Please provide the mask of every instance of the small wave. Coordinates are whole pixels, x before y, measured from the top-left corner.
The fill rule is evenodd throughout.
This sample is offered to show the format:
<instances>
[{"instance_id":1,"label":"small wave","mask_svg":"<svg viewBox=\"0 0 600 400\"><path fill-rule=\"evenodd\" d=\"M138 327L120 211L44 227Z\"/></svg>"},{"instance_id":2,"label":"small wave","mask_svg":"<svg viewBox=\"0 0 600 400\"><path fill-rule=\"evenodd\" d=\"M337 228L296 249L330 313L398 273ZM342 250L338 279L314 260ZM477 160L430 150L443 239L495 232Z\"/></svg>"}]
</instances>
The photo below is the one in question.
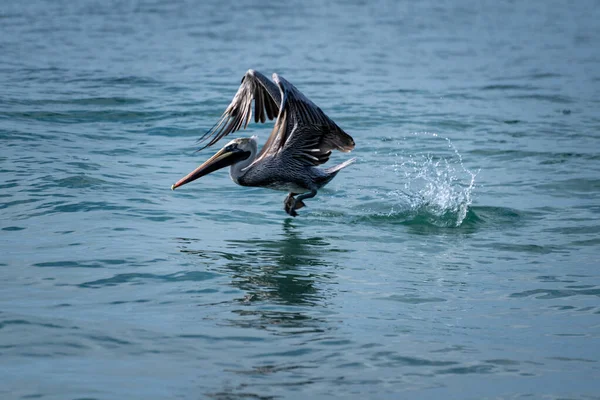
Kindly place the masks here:
<instances>
[{"instance_id":1,"label":"small wave","mask_svg":"<svg viewBox=\"0 0 600 400\"><path fill-rule=\"evenodd\" d=\"M372 210L371 214L362 215L354 220L354 222L366 222L373 225L386 224L396 224L408 226L418 226L438 228L451 228L471 226L476 224L484 220L473 210L468 208L464 218L457 225L457 214L451 210L449 210L440 215L440 214L429 209L426 205L413 209L408 206L404 209L395 204L390 211L384 212L379 212Z\"/></svg>"},{"instance_id":2,"label":"small wave","mask_svg":"<svg viewBox=\"0 0 600 400\"><path fill-rule=\"evenodd\" d=\"M512 99L523 100L527 100L544 101L553 103L564 104L569 104L573 103L573 99L567 96L554 94L537 94L533 93L535 94L520 95L508 96Z\"/></svg>"},{"instance_id":3,"label":"small wave","mask_svg":"<svg viewBox=\"0 0 600 400\"><path fill-rule=\"evenodd\" d=\"M126 86L137 87L146 86L153 87L162 85L164 83L159 80L148 77L138 76L109 76L105 77L89 76L82 77L69 80L68 83L88 83L103 87L110 86Z\"/></svg>"},{"instance_id":4,"label":"small wave","mask_svg":"<svg viewBox=\"0 0 600 400\"><path fill-rule=\"evenodd\" d=\"M501 91L518 90L529 91L537 89L537 88L530 85L510 84L490 84L492 85L487 85L480 88L480 90L485 91Z\"/></svg>"},{"instance_id":5,"label":"small wave","mask_svg":"<svg viewBox=\"0 0 600 400\"><path fill-rule=\"evenodd\" d=\"M37 107L42 106L82 105L97 106L115 106L146 103L144 102L148 101L140 98L124 97L82 97L78 98L72 98L54 99L50 98L42 99L31 99L11 98L2 100L2 104L9 105L17 105Z\"/></svg>"},{"instance_id":6,"label":"small wave","mask_svg":"<svg viewBox=\"0 0 600 400\"><path fill-rule=\"evenodd\" d=\"M108 184L108 182L102 179L96 178L81 174L67 177L56 181L55 184L60 187L67 188L71 188L78 189L96 187Z\"/></svg>"},{"instance_id":7,"label":"small wave","mask_svg":"<svg viewBox=\"0 0 600 400\"><path fill-rule=\"evenodd\" d=\"M81 110L59 111L41 111L34 110L30 111L6 111L0 112L0 119L5 118L19 120L71 124L105 122L125 122L148 121L159 120L165 118L165 113L152 111L128 110Z\"/></svg>"}]
</instances>

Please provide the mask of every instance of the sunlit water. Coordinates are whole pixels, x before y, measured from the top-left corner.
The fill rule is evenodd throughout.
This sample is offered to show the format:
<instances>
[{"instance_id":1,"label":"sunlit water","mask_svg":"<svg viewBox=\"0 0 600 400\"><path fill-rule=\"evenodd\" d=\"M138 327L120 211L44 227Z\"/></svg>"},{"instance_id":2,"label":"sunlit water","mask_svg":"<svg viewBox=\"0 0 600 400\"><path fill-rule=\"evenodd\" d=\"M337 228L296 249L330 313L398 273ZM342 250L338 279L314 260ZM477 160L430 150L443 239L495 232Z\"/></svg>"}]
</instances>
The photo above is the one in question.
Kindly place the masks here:
<instances>
[{"instance_id":1,"label":"sunlit water","mask_svg":"<svg viewBox=\"0 0 600 400\"><path fill-rule=\"evenodd\" d=\"M460 2L158 2L29 1L0 4L0 382L1 399L296 399L319 398L393 399L598 399L600 368L600 202L600 8L596 1ZM292 219L283 212L284 193L236 186L222 170L172 192L169 186L212 154L213 148L196 153L195 140L219 118L248 68L284 75L356 139L353 154L334 154L332 164L356 155L358 162L343 171ZM272 124L254 125L238 136L258 135L263 144Z\"/></svg>"}]
</instances>

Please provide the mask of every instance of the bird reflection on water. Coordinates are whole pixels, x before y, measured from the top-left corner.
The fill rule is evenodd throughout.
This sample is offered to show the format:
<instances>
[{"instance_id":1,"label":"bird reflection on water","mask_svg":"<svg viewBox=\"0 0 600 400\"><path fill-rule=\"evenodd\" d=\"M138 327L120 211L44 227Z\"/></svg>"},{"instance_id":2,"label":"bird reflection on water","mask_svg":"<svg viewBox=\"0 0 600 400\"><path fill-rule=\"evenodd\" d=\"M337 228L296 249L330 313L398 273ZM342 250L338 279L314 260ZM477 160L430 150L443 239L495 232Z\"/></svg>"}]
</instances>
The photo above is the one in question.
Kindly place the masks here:
<instances>
[{"instance_id":1,"label":"bird reflection on water","mask_svg":"<svg viewBox=\"0 0 600 400\"><path fill-rule=\"evenodd\" d=\"M323 329L320 316L327 311L323 309L327 298L333 293L328 288L334 278L334 271L338 266L329 262L330 257L326 257L327 253L339 253L345 251L334 247L322 237L304 237L298 233L291 220L285 220L280 238L272 240L257 239L241 240L227 240L226 251L217 251L193 249L191 245L201 242L190 239L179 239L185 246L182 252L199 256L204 261L209 261L211 270L226 274L231 277L229 284L239 289L244 293L243 297L234 299L242 306L232 311L240 317L230 321L237 326L271 329L274 327L306 330Z\"/></svg>"}]
</instances>

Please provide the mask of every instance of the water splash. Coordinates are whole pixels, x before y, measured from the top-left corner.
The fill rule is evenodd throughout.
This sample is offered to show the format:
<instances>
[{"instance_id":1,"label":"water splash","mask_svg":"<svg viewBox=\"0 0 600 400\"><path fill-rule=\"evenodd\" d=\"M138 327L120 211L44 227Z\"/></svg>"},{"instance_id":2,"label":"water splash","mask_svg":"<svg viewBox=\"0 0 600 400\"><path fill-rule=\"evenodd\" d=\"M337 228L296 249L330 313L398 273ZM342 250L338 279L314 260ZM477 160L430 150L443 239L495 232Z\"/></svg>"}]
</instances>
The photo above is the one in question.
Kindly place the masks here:
<instances>
[{"instance_id":1,"label":"water splash","mask_svg":"<svg viewBox=\"0 0 600 400\"><path fill-rule=\"evenodd\" d=\"M431 150L419 154L414 152L414 148L410 150L411 155L395 154L396 160L392 167L399 181L403 182L403 188L385 193L396 205L392 207L390 214L402 213L410 219L404 223L413 223L425 222L436 226L449 227L459 227L468 215L469 208L472 203L476 177L479 171L473 172L465 167L462 156L449 138L440 137L434 133L415 133L414 136L423 136L433 139L438 143L443 139L446 143L447 151Z\"/></svg>"}]
</instances>

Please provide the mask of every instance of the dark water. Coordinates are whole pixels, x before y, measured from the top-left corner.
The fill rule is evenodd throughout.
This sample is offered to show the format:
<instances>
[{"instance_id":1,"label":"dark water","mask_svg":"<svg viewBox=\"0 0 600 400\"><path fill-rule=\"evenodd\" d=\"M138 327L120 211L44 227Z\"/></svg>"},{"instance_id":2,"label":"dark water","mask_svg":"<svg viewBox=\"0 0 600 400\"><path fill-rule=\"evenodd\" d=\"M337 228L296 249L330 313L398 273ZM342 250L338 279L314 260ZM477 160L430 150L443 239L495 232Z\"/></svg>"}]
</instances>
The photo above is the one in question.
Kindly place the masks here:
<instances>
[{"instance_id":1,"label":"dark water","mask_svg":"<svg viewBox=\"0 0 600 400\"><path fill-rule=\"evenodd\" d=\"M0 399L291 399L324 398L387 399L586 399L600 398L600 17L599 1L555 1L287 2L157 1L3 1L0 9ZM358 163L345 170L292 220L283 213L283 193L235 186L223 170L172 193L168 187L210 155L213 148L195 154L195 139L215 122L234 94L246 69L280 73L298 87L356 139ZM263 143L271 127L253 125L243 136L257 134Z\"/></svg>"}]
</instances>

